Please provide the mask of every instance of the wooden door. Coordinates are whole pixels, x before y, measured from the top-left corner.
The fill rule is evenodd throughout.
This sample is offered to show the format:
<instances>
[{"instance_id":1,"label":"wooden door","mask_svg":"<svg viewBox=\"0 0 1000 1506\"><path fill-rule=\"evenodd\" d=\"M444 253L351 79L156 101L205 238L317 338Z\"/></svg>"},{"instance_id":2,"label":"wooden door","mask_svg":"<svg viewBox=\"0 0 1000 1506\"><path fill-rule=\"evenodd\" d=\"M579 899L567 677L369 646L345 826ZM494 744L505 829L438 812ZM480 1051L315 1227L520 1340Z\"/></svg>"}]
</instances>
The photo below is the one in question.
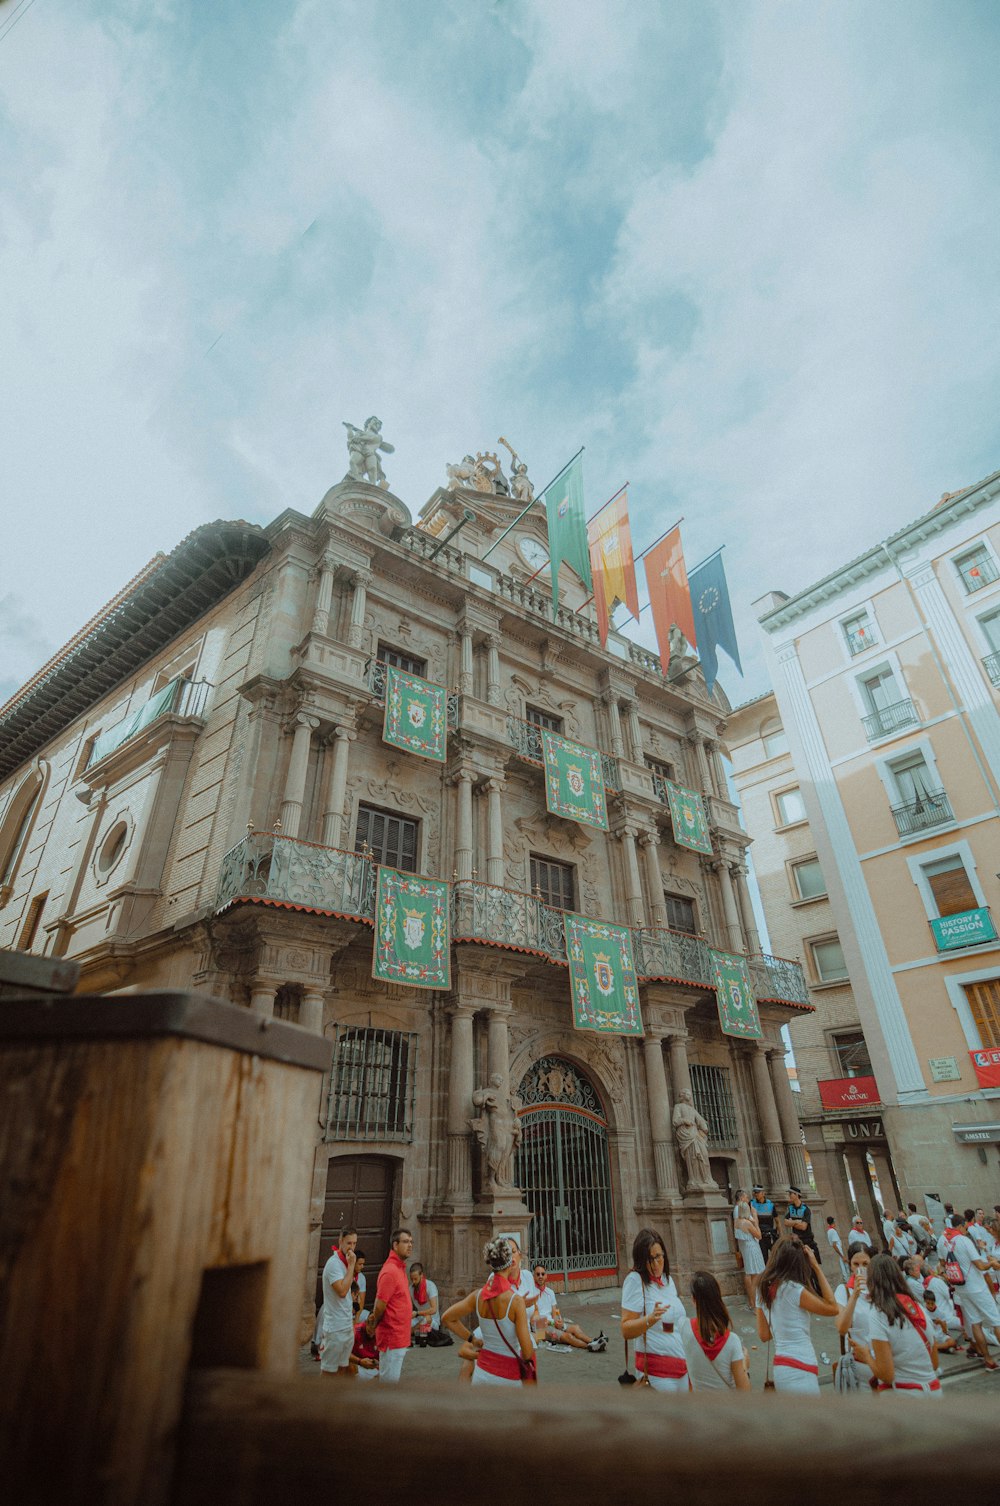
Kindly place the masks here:
<instances>
[{"instance_id":1,"label":"wooden door","mask_svg":"<svg viewBox=\"0 0 1000 1506\"><path fill-rule=\"evenodd\" d=\"M317 1278L318 1301L322 1300L321 1278L323 1268L343 1227L355 1227L358 1232L358 1247L367 1257L365 1272L369 1292L373 1292L379 1270L389 1251L389 1242L395 1216L396 1163L387 1157L360 1155L347 1157L335 1157L329 1162Z\"/></svg>"}]
</instances>

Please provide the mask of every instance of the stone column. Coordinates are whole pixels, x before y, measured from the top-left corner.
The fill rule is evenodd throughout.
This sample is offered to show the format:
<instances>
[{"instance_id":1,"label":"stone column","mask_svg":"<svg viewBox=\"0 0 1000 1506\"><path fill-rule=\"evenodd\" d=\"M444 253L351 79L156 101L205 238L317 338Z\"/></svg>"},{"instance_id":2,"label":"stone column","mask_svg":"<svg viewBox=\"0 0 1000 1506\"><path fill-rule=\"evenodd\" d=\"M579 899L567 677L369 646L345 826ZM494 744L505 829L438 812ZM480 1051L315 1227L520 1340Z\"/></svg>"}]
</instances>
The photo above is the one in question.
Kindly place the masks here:
<instances>
[{"instance_id":1,"label":"stone column","mask_svg":"<svg viewBox=\"0 0 1000 1506\"><path fill-rule=\"evenodd\" d=\"M263 1018L273 1018L274 1005L276 993L276 984L258 979L251 984L250 999L250 1009Z\"/></svg>"},{"instance_id":2,"label":"stone column","mask_svg":"<svg viewBox=\"0 0 1000 1506\"><path fill-rule=\"evenodd\" d=\"M487 883L502 887L504 883L503 824L501 795L504 788L504 781L499 778L491 778L486 783L488 802L488 822Z\"/></svg>"},{"instance_id":3,"label":"stone column","mask_svg":"<svg viewBox=\"0 0 1000 1506\"><path fill-rule=\"evenodd\" d=\"M677 1198L679 1194L671 1120L671 1107L666 1078L662 1035L650 1031L643 1040L646 1079L657 1193L661 1198Z\"/></svg>"},{"instance_id":4,"label":"stone column","mask_svg":"<svg viewBox=\"0 0 1000 1506\"><path fill-rule=\"evenodd\" d=\"M782 1134L768 1064L766 1048L759 1043L750 1051L750 1058L759 1122L768 1164L768 1181L771 1192L787 1187L788 1176L782 1140Z\"/></svg>"},{"instance_id":5,"label":"stone column","mask_svg":"<svg viewBox=\"0 0 1000 1506\"><path fill-rule=\"evenodd\" d=\"M486 697L488 704L498 706L502 703L499 652L502 640L498 634L487 634L484 640L487 650L487 693Z\"/></svg>"},{"instance_id":6,"label":"stone column","mask_svg":"<svg viewBox=\"0 0 1000 1506\"><path fill-rule=\"evenodd\" d=\"M658 853L659 845L657 833L651 830L645 830L639 833L639 841L644 853L647 870L647 885L650 897L650 919L653 926L666 927L666 909L664 897L663 882Z\"/></svg>"},{"instance_id":7,"label":"stone column","mask_svg":"<svg viewBox=\"0 0 1000 1506\"><path fill-rule=\"evenodd\" d=\"M299 1025L317 1034L323 1035L324 993L317 989L307 989L303 994L300 1006L299 1017Z\"/></svg>"},{"instance_id":8,"label":"stone column","mask_svg":"<svg viewBox=\"0 0 1000 1506\"><path fill-rule=\"evenodd\" d=\"M640 874L636 848L635 829L629 826L624 826L619 833L625 856L626 874L627 910L630 924L636 926L645 926L645 917Z\"/></svg>"},{"instance_id":9,"label":"stone column","mask_svg":"<svg viewBox=\"0 0 1000 1506\"><path fill-rule=\"evenodd\" d=\"M472 630L464 626L460 629L460 666L458 687L461 694L472 695L474 688L474 672L473 639Z\"/></svg>"},{"instance_id":10,"label":"stone column","mask_svg":"<svg viewBox=\"0 0 1000 1506\"><path fill-rule=\"evenodd\" d=\"M729 865L724 859L714 864L719 877L729 949L737 953L742 953L745 946Z\"/></svg>"},{"instance_id":11,"label":"stone column","mask_svg":"<svg viewBox=\"0 0 1000 1506\"><path fill-rule=\"evenodd\" d=\"M893 1208L895 1212L904 1206L897 1178L887 1149L869 1143L862 1150L863 1155L865 1150L871 1157L884 1201L884 1206Z\"/></svg>"},{"instance_id":12,"label":"stone column","mask_svg":"<svg viewBox=\"0 0 1000 1506\"><path fill-rule=\"evenodd\" d=\"M729 798L718 745L715 741L706 740L705 748L709 771L711 787L718 797L725 800Z\"/></svg>"},{"instance_id":13,"label":"stone column","mask_svg":"<svg viewBox=\"0 0 1000 1506\"><path fill-rule=\"evenodd\" d=\"M795 1186L805 1189L807 1174L801 1138L801 1129L785 1062L785 1054L783 1050L768 1052L768 1058L774 1095L791 1181Z\"/></svg>"},{"instance_id":14,"label":"stone column","mask_svg":"<svg viewBox=\"0 0 1000 1506\"><path fill-rule=\"evenodd\" d=\"M333 764L326 796L323 820L322 839L323 845L340 848L342 840L342 826L346 793L350 745L357 737L356 731L340 724L333 730L334 748Z\"/></svg>"},{"instance_id":15,"label":"stone column","mask_svg":"<svg viewBox=\"0 0 1000 1506\"><path fill-rule=\"evenodd\" d=\"M710 796L713 792L707 756L703 737L698 732L693 732L688 735L688 740L693 750L696 775L697 786L705 795Z\"/></svg>"},{"instance_id":16,"label":"stone column","mask_svg":"<svg viewBox=\"0 0 1000 1506\"><path fill-rule=\"evenodd\" d=\"M641 726L639 719L638 704L637 700L633 698L625 702L632 762L642 765L644 760L643 744Z\"/></svg>"},{"instance_id":17,"label":"stone column","mask_svg":"<svg viewBox=\"0 0 1000 1506\"><path fill-rule=\"evenodd\" d=\"M319 719L299 711L290 725L293 730L292 747L286 778L280 818L283 835L294 837L298 835L302 812L312 734L319 726Z\"/></svg>"},{"instance_id":18,"label":"stone column","mask_svg":"<svg viewBox=\"0 0 1000 1506\"><path fill-rule=\"evenodd\" d=\"M754 917L752 902L748 884L748 871L746 867L736 863L731 869L743 932L746 939L747 950L750 955L761 955L761 944Z\"/></svg>"},{"instance_id":19,"label":"stone column","mask_svg":"<svg viewBox=\"0 0 1000 1506\"><path fill-rule=\"evenodd\" d=\"M474 845L473 830L473 773L467 769L460 769L455 776L457 795L455 860L457 878L467 880L472 878Z\"/></svg>"},{"instance_id":20,"label":"stone column","mask_svg":"<svg viewBox=\"0 0 1000 1506\"><path fill-rule=\"evenodd\" d=\"M347 636L348 647L358 648L362 645L364 621L367 601L367 590L373 580L373 573L367 569L356 571L352 578L353 592L351 603L350 618Z\"/></svg>"},{"instance_id":21,"label":"stone column","mask_svg":"<svg viewBox=\"0 0 1000 1506\"><path fill-rule=\"evenodd\" d=\"M473 1029L474 1011L460 1004L451 1008L451 1053L448 1083L448 1202L453 1206L472 1202L472 1148L469 1121L473 1115L472 1096L474 1082Z\"/></svg>"},{"instance_id":22,"label":"stone column","mask_svg":"<svg viewBox=\"0 0 1000 1506\"><path fill-rule=\"evenodd\" d=\"M619 706L617 696L610 691L603 697L608 712L610 735L610 751L612 755L619 758L624 757L624 745Z\"/></svg>"},{"instance_id":23,"label":"stone column","mask_svg":"<svg viewBox=\"0 0 1000 1506\"><path fill-rule=\"evenodd\" d=\"M322 557L317 570L318 582L311 631L326 636L329 632L329 620L333 594L333 585L336 562L329 553Z\"/></svg>"},{"instance_id":24,"label":"stone column","mask_svg":"<svg viewBox=\"0 0 1000 1506\"><path fill-rule=\"evenodd\" d=\"M494 1006L489 1009L488 1020L488 1078L500 1074L509 1087L510 1082L508 1014L510 1006Z\"/></svg>"},{"instance_id":25,"label":"stone column","mask_svg":"<svg viewBox=\"0 0 1000 1506\"><path fill-rule=\"evenodd\" d=\"M691 1091L691 1082L687 1056L686 1044L688 1037L686 1032L671 1035L669 1039L671 1082L672 1093L675 1100L679 1097L682 1091Z\"/></svg>"}]
</instances>

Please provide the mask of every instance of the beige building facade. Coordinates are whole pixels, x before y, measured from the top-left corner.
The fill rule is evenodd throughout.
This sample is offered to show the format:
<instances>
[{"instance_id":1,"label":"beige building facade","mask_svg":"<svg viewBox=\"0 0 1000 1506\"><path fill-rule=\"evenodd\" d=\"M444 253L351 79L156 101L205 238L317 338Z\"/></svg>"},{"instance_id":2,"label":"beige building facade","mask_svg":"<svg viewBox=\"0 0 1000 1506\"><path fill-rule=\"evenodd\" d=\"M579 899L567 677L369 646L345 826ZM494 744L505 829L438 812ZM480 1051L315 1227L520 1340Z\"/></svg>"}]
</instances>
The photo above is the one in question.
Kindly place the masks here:
<instances>
[{"instance_id":1,"label":"beige building facade","mask_svg":"<svg viewBox=\"0 0 1000 1506\"><path fill-rule=\"evenodd\" d=\"M746 792L748 830L764 854L762 889L772 944L795 937L818 1015L805 1028L792 1026L811 1148L844 1151L852 1127L868 1119L867 1135L887 1150L886 1180L906 1201L930 1192L963 1206L995 1203L1000 1182L1000 1088L989 1085L992 1052L1000 1048L1000 948L994 922L1000 861L1000 552L1000 474L945 499L906 528L792 599L776 591L757 603L773 679L775 705L750 706L736 715L740 787ZM857 1107L821 1105L809 1082L846 1077L869 1065L878 1096ZM859 1030L864 1041L854 1053L849 1036Z\"/></svg>"},{"instance_id":2,"label":"beige building facade","mask_svg":"<svg viewBox=\"0 0 1000 1506\"><path fill-rule=\"evenodd\" d=\"M386 487L345 477L308 517L288 510L264 529L238 522L206 525L152 564L0 711L0 943L79 960L87 992L194 986L302 1027L328 1036L334 1061L318 1106L307 1307L335 1230L349 1220L376 1268L398 1221L413 1227L418 1252L447 1295L479 1278L481 1243L495 1229L522 1229L528 1249L575 1285L603 1285L628 1268L636 1228L656 1223L682 1269L708 1263L730 1284L737 1278L727 1200L736 1183L760 1179L779 1191L801 1172L801 1152L780 1037L781 1023L808 1008L801 972L760 955L746 883L746 835L728 795L720 756L727 708L697 674L671 684L654 656L615 633L603 650L583 586L566 572L555 617L546 573L531 583L546 550L545 512L537 503L510 531L523 505L494 492L439 490L417 519ZM437 992L372 979L375 868L381 864L451 882L452 988ZM562 911L629 926L640 985L642 1039L577 1031L572 1022ZM545 727L601 749L610 830L601 832L547 812L539 740ZM448 688L447 759L442 765L382 741L386 670L391 664ZM720 1032L709 944L748 956L764 1030L760 1042L738 1041ZM496 1190L472 1126L477 1094L498 1078L520 1113L514 1188ZM687 1090L708 1124L713 1187L692 1186L673 1135L673 1113ZM704 856L674 843L665 796L668 778L700 792L709 818L713 852Z\"/></svg>"}]
</instances>

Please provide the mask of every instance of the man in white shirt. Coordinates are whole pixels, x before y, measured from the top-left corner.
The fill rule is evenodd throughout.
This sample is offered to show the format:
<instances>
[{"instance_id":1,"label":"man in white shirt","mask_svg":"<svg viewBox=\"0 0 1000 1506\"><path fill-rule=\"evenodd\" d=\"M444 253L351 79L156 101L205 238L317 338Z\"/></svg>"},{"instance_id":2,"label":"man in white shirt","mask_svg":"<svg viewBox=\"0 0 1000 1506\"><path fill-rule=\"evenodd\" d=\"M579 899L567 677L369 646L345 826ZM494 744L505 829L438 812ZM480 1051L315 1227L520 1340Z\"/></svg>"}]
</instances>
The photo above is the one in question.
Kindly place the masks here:
<instances>
[{"instance_id":1,"label":"man in white shirt","mask_svg":"<svg viewBox=\"0 0 1000 1506\"><path fill-rule=\"evenodd\" d=\"M966 1209L964 1213L967 1235L976 1245L980 1252L986 1254L990 1252L993 1241L991 1236L984 1225L984 1210L980 1209L975 1210Z\"/></svg>"},{"instance_id":2,"label":"man in white shirt","mask_svg":"<svg viewBox=\"0 0 1000 1506\"><path fill-rule=\"evenodd\" d=\"M835 1217L831 1215L826 1218L827 1228L826 1233L828 1242L839 1263L841 1280L846 1283L850 1274L850 1268L843 1247L840 1234L836 1227Z\"/></svg>"},{"instance_id":3,"label":"man in white shirt","mask_svg":"<svg viewBox=\"0 0 1000 1506\"><path fill-rule=\"evenodd\" d=\"M848 1239L848 1250L852 1243L861 1243L869 1250L873 1249L871 1237L864 1228L862 1215L855 1215L852 1221Z\"/></svg>"},{"instance_id":4,"label":"man in white shirt","mask_svg":"<svg viewBox=\"0 0 1000 1506\"><path fill-rule=\"evenodd\" d=\"M885 1244L887 1249L890 1247L896 1227L896 1217L889 1209L883 1209L881 1222Z\"/></svg>"},{"instance_id":5,"label":"man in white shirt","mask_svg":"<svg viewBox=\"0 0 1000 1506\"><path fill-rule=\"evenodd\" d=\"M579 1325L565 1321L559 1310L554 1291L547 1285L547 1272L544 1264L536 1263L532 1274L539 1294L532 1325L537 1343L544 1343L550 1348L565 1345L575 1348L585 1348L598 1354L607 1348L607 1339L602 1330L596 1339L590 1339Z\"/></svg>"},{"instance_id":6,"label":"man in white shirt","mask_svg":"<svg viewBox=\"0 0 1000 1506\"><path fill-rule=\"evenodd\" d=\"M931 1223L925 1216L918 1213L916 1205L911 1202L907 1204L907 1222L919 1248L929 1247L935 1243L935 1237Z\"/></svg>"},{"instance_id":7,"label":"man in white shirt","mask_svg":"<svg viewBox=\"0 0 1000 1506\"><path fill-rule=\"evenodd\" d=\"M997 1369L997 1362L990 1358L984 1328L991 1329L1000 1345L1000 1310L983 1274L989 1269L1000 1270L1000 1261L983 1255L968 1234L966 1215L953 1214L950 1219L951 1227L959 1231L951 1246L952 1258L958 1262L966 1283L961 1289L961 1303L964 1316L971 1330L973 1341L984 1365L991 1370Z\"/></svg>"},{"instance_id":8,"label":"man in white shirt","mask_svg":"<svg viewBox=\"0 0 1000 1506\"><path fill-rule=\"evenodd\" d=\"M323 1269L322 1284L324 1297L322 1338L320 1348L321 1373L343 1379L352 1378L350 1358L354 1343L354 1325L352 1291L356 1261L357 1231L345 1228L341 1233L337 1244Z\"/></svg>"},{"instance_id":9,"label":"man in white shirt","mask_svg":"<svg viewBox=\"0 0 1000 1506\"><path fill-rule=\"evenodd\" d=\"M506 1233L501 1236L509 1241L514 1253L514 1259L508 1279L516 1292L524 1299L529 1328L534 1343L535 1311L539 1297L539 1292L530 1270L522 1270L522 1257L518 1237L514 1234Z\"/></svg>"}]
</instances>

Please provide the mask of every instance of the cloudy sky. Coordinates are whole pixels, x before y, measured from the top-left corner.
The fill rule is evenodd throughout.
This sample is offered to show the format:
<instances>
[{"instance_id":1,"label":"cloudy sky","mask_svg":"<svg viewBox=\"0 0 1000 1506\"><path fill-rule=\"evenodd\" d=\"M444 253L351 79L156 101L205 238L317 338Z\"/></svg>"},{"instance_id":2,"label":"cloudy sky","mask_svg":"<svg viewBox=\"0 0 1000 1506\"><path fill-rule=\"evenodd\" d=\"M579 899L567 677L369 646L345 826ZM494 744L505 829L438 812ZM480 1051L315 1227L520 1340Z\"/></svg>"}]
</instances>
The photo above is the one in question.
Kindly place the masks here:
<instances>
[{"instance_id":1,"label":"cloudy sky","mask_svg":"<svg viewBox=\"0 0 1000 1506\"><path fill-rule=\"evenodd\" d=\"M346 468L342 424L378 412L397 451L386 468L393 488L415 512L443 477L445 462L509 437L541 485L582 443L591 508L629 479L637 548L681 516L689 565L723 543L748 675L721 674L734 702L765 688L749 602L768 587L798 590L957 488L1000 468L1000 165L996 113L1000 12L992 0L774 0L181 0L0 0L0 510L0 701L156 552L215 516L267 521L287 505L309 513Z\"/></svg>"}]
</instances>

